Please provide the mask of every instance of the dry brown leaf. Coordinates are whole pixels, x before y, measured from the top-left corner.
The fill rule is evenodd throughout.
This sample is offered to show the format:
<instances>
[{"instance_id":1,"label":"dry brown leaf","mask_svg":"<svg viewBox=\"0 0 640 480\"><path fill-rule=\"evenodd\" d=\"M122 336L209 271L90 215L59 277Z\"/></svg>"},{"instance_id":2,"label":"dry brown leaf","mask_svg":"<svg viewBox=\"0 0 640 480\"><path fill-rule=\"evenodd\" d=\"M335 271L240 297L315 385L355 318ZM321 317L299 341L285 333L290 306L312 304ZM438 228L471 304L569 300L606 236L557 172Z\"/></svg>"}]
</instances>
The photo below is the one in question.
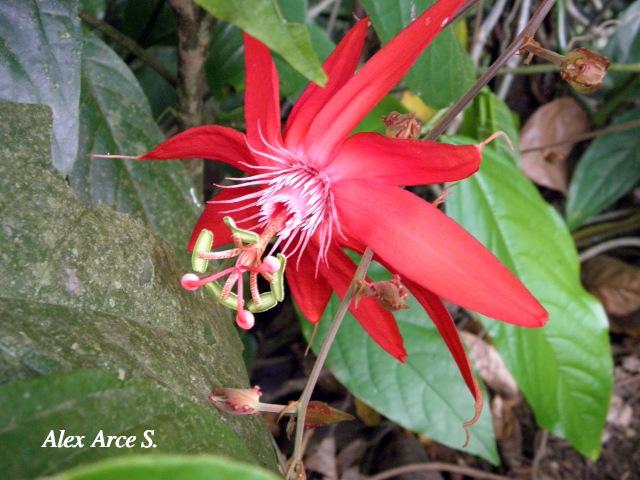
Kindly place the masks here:
<instances>
[{"instance_id":1,"label":"dry brown leaf","mask_svg":"<svg viewBox=\"0 0 640 480\"><path fill-rule=\"evenodd\" d=\"M620 316L629 315L640 308L640 268L631 265L613 257L602 255L587 261L583 267L583 280L586 288L596 296L603 304L607 312L613 315Z\"/></svg>"},{"instance_id":2,"label":"dry brown leaf","mask_svg":"<svg viewBox=\"0 0 640 480\"><path fill-rule=\"evenodd\" d=\"M572 97L562 97L546 104L539 108L526 122L521 132L520 139L520 146L521 150L550 144L572 138L589 130L589 123L587 115ZM523 152L520 162L520 167L527 176L536 183L545 187L565 193L567 192L567 173L566 160L575 143L568 143L524 153Z\"/></svg>"},{"instance_id":3,"label":"dry brown leaf","mask_svg":"<svg viewBox=\"0 0 640 480\"><path fill-rule=\"evenodd\" d=\"M492 389L506 398L515 398L518 394L518 389L517 384L512 376L495 348L476 336L468 332L461 332L461 336L469 351L469 354L473 360L476 368L484 382Z\"/></svg>"},{"instance_id":4,"label":"dry brown leaf","mask_svg":"<svg viewBox=\"0 0 640 480\"><path fill-rule=\"evenodd\" d=\"M380 424L381 419L381 415L376 411L360 400L356 398L354 403L357 417L367 426L376 426Z\"/></svg>"}]
</instances>

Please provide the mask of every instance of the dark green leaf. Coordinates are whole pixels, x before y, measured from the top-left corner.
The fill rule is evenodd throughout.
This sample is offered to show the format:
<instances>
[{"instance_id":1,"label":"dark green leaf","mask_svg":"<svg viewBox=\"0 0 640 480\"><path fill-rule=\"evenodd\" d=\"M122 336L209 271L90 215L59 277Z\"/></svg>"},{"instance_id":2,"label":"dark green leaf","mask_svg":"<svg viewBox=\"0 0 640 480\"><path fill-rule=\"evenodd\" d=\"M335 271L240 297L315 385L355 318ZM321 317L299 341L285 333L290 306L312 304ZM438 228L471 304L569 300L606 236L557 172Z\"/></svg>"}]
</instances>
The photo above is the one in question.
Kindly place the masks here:
<instances>
[{"instance_id":1,"label":"dark green leaf","mask_svg":"<svg viewBox=\"0 0 640 480\"><path fill-rule=\"evenodd\" d=\"M326 76L311 44L309 33L304 25L296 23L288 23L272 0L245 0L241 2L230 2L226 0L197 0L197 3L207 10L215 17L235 25L261 41L274 51L278 53L298 71L309 79L321 85L326 84Z\"/></svg>"},{"instance_id":2,"label":"dark green leaf","mask_svg":"<svg viewBox=\"0 0 640 480\"><path fill-rule=\"evenodd\" d=\"M631 3L619 18L619 22L614 33L610 38L603 52L612 62L623 63L636 63L640 62L640 0L636 0L635 2ZM605 78L605 85L620 85L632 74L616 72L610 72Z\"/></svg>"},{"instance_id":3,"label":"dark green leaf","mask_svg":"<svg viewBox=\"0 0 640 480\"><path fill-rule=\"evenodd\" d=\"M235 462L225 458L209 456L157 456L134 457L125 459L108 460L61 474L54 480L206 480L275 480L279 478L270 472L245 464Z\"/></svg>"},{"instance_id":4,"label":"dark green leaf","mask_svg":"<svg viewBox=\"0 0 640 480\"><path fill-rule=\"evenodd\" d=\"M591 458L596 458L600 450L600 441L612 389L612 366L607 319L601 306L580 284L579 263L573 241L563 221L554 209L544 201L535 187L520 171L511 157L492 148L486 148L480 171L470 178L458 183L446 202L448 213L486 246L513 272L517 275L549 312L550 320L542 329L528 329L484 319L483 323L493 338L494 343L534 411L538 423L555 434L568 439L579 451Z\"/></svg>"},{"instance_id":5,"label":"dark green leaf","mask_svg":"<svg viewBox=\"0 0 640 480\"><path fill-rule=\"evenodd\" d=\"M149 102L153 115L157 122L163 119L170 109L176 105L177 101L177 95L175 90L172 85L152 68L145 64L140 70L136 71L136 77ZM170 46L155 46L146 50L157 59L156 60L170 72L175 75L177 74L177 56L176 47Z\"/></svg>"},{"instance_id":6,"label":"dark green leaf","mask_svg":"<svg viewBox=\"0 0 640 480\"><path fill-rule=\"evenodd\" d=\"M147 100L130 70L114 52L94 35L87 33L84 37L82 69L81 126L78 159L70 175L70 182L79 197L86 203L105 205L130 214L148 224L181 251L184 249L197 217L197 194L182 164L177 162L144 162L108 159L90 159L91 153L104 153L136 155L146 152L163 140L162 133L153 120Z\"/></svg>"},{"instance_id":7,"label":"dark green leaf","mask_svg":"<svg viewBox=\"0 0 640 480\"><path fill-rule=\"evenodd\" d=\"M223 97L225 93L223 89L226 85L230 85L237 91L243 90L244 84L244 52L242 36L242 32L234 25L223 22L217 22L210 45L208 58L205 67L207 74L207 78L209 89L214 97L219 98Z\"/></svg>"},{"instance_id":8,"label":"dark green leaf","mask_svg":"<svg viewBox=\"0 0 640 480\"><path fill-rule=\"evenodd\" d=\"M55 167L63 173L69 172L73 166L78 146L79 123L80 67L82 43L79 20L76 16L78 0L8 0L0 3L0 100L49 105L53 112L53 140L51 148Z\"/></svg>"},{"instance_id":9,"label":"dark green leaf","mask_svg":"<svg viewBox=\"0 0 640 480\"><path fill-rule=\"evenodd\" d=\"M103 425L123 425L124 430L137 428L134 418L156 418L169 428L177 439L164 445L174 452L216 450L248 460L250 455L238 445L246 444L251 456L260 463L273 466L273 454L264 425L258 420L245 417L224 418L208 407L207 393L221 386L245 386L247 382L239 339L231 322L201 293L188 293L180 288L179 279L182 271L171 248L139 223L110 209L86 207L80 203L61 177L50 169L49 140L50 118L46 107L0 103L0 192L0 209L2 213L0 279L0 317L4 320L0 336L0 383L9 396L21 388L41 388L51 396L64 389L55 379L38 380L30 387L15 383L19 380L82 369L101 369L126 379L143 380L144 384L121 384L124 396L118 407L104 410L97 403L93 410L74 376L58 378L77 394L66 399L83 407L77 435ZM83 459L79 453L61 458L58 449L42 449L30 442L30 448L16 448L13 454L0 456L0 472L15 472L9 479L70 466ZM13 439L12 446L30 430L41 432L51 425L46 416L24 413L26 423L2 421L0 443L5 444L3 434ZM110 390L115 396L120 387L109 389L97 377L85 387ZM92 456L115 454L109 449L92 449ZM24 408L38 407L38 399L29 405L23 395ZM131 395L147 398L147 402L131 400Z\"/></svg>"},{"instance_id":10,"label":"dark green leaf","mask_svg":"<svg viewBox=\"0 0 640 480\"><path fill-rule=\"evenodd\" d=\"M327 364L334 375L356 396L382 414L406 428L426 436L451 447L460 449L465 441L462 423L473 416L473 400L453 360L442 339L424 311L412 297L408 302L410 309L395 312L408 355L406 364L401 363L389 355L374 343L350 313L345 318L327 359ZM481 418L471 429L471 441L465 451L481 456L493 463L498 463L492 425L486 402ZM334 295L323 315L312 349L317 352L340 302ZM389 276L377 263L369 269L369 276L375 280L381 280ZM312 327L300 316L306 337L310 338Z\"/></svg>"},{"instance_id":11,"label":"dark green leaf","mask_svg":"<svg viewBox=\"0 0 640 480\"><path fill-rule=\"evenodd\" d=\"M581 158L571 180L568 195L566 211L567 222L572 229L579 227L584 221L608 207L632 189L640 180L640 157L638 153L640 146L640 126L616 133L599 137L593 141ZM640 119L640 108L619 117L613 124L618 124L634 120Z\"/></svg>"},{"instance_id":12,"label":"dark green leaf","mask_svg":"<svg viewBox=\"0 0 640 480\"><path fill-rule=\"evenodd\" d=\"M439 35L419 58L405 79L405 83L411 90L422 98L425 103L434 108L441 108L445 107L462 96L473 82L474 78L473 66L468 55L462 48L451 28L447 28ZM393 2L382 0L362 0L363 4L370 17L377 34L384 44L388 42L429 6L433 4L436 0L400 0Z\"/></svg>"}]
</instances>

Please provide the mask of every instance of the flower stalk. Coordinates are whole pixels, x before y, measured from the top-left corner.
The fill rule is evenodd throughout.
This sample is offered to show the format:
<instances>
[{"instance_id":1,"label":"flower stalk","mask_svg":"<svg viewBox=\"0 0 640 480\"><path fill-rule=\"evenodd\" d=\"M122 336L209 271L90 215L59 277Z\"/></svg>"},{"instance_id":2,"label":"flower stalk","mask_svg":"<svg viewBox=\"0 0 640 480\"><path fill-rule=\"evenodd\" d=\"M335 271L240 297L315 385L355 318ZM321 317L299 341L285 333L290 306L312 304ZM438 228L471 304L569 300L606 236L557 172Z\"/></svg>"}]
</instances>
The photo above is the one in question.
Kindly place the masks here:
<instances>
[{"instance_id":1,"label":"flower stalk","mask_svg":"<svg viewBox=\"0 0 640 480\"><path fill-rule=\"evenodd\" d=\"M364 252L357 267L354 277L349 288L341 301L325 338L317 354L316 360L300 398L298 405L296 428L293 453L287 474L287 479L295 479L299 474L299 469L302 464L304 429L309 402L331 347L352 301L358 289L358 282L363 281L373 258L373 251L367 248Z\"/></svg>"}]
</instances>

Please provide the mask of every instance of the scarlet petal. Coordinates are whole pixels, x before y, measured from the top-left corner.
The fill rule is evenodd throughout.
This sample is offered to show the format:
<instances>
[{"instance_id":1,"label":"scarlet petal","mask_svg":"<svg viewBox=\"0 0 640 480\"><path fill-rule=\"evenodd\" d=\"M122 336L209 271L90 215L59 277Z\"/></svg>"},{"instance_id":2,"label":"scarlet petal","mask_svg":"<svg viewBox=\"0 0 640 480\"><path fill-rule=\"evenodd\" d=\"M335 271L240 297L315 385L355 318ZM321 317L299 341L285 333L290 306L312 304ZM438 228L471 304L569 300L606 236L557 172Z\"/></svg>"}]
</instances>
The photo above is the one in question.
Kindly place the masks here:
<instances>
[{"instance_id":1,"label":"scarlet petal","mask_svg":"<svg viewBox=\"0 0 640 480\"><path fill-rule=\"evenodd\" d=\"M333 181L356 179L356 180L377 180L388 184L402 186L430 184L461 180L473 174L478 170L481 159L481 149L475 145L465 145L457 146L443 143L406 139L395 139L375 133L359 133L348 138L338 151L336 156L325 170Z\"/></svg>"},{"instance_id":2,"label":"scarlet petal","mask_svg":"<svg viewBox=\"0 0 640 480\"><path fill-rule=\"evenodd\" d=\"M383 97L390 89L402 79L422 52L448 23L464 0L440 0L419 17L396 36L375 55L330 99L314 119L306 136L306 148L308 155L318 166L322 166L325 159L330 159L336 146L340 144L361 120Z\"/></svg>"},{"instance_id":3,"label":"scarlet petal","mask_svg":"<svg viewBox=\"0 0 640 480\"><path fill-rule=\"evenodd\" d=\"M296 258L291 259L285 271L288 285L297 305L300 309L304 317L311 323L315 324L320 320L330 298L332 290L325 278L318 274L316 279L315 270L315 263L310 255L301 255L299 263Z\"/></svg>"},{"instance_id":4,"label":"scarlet petal","mask_svg":"<svg viewBox=\"0 0 640 480\"><path fill-rule=\"evenodd\" d=\"M482 392L474 375L463 345L454 322L450 314L441 300L435 295L414 282L405 280L404 283L428 314L436 327L452 355L469 390L473 396L475 401L475 416L464 425L469 426L476 422L481 413L483 401Z\"/></svg>"},{"instance_id":5,"label":"scarlet petal","mask_svg":"<svg viewBox=\"0 0 640 480\"><path fill-rule=\"evenodd\" d=\"M223 217L228 215L232 217L237 223L257 213L258 209L252 204L255 204L255 199L242 201L231 203L214 203L217 202L234 200L248 194L255 193L259 189L247 187L242 188L224 189L214 197L211 201L207 202L203 211L193 231L188 244L188 251L192 251L195 243L202 229L206 229L210 231L214 234L214 241L213 248L233 242L230 229L223 222ZM234 212L229 211L243 207L251 204L248 208ZM246 228L250 225L239 224L240 228Z\"/></svg>"},{"instance_id":6,"label":"scarlet petal","mask_svg":"<svg viewBox=\"0 0 640 480\"><path fill-rule=\"evenodd\" d=\"M278 73L269 50L264 44L245 33L244 38L246 75L245 80L245 98L244 105L247 136L252 146L258 147L264 144L263 140L274 146L282 145Z\"/></svg>"},{"instance_id":7,"label":"scarlet petal","mask_svg":"<svg viewBox=\"0 0 640 480\"><path fill-rule=\"evenodd\" d=\"M341 182L333 186L333 192L341 223L350 235L369 247L404 278L408 279L450 301L498 320L526 327L541 327L547 322L548 314L522 283L483 246L472 236L439 210L410 192L380 183L354 180Z\"/></svg>"},{"instance_id":8,"label":"scarlet petal","mask_svg":"<svg viewBox=\"0 0 640 480\"><path fill-rule=\"evenodd\" d=\"M371 338L387 352L404 363L407 355L403 345L403 341L396 322L392 314L381 306L376 299L369 297L362 297L356 308L352 302L349 310ZM355 273L356 267L350 258L338 246L334 245L328 251L328 265L320 263L320 272L328 281L334 291L342 298L345 294Z\"/></svg>"},{"instance_id":9,"label":"scarlet petal","mask_svg":"<svg viewBox=\"0 0 640 480\"><path fill-rule=\"evenodd\" d=\"M193 158L201 158L222 161L239 169L246 172L251 169L245 164L254 162L251 154L247 147L244 134L230 128L215 125L191 128L168 139L149 152L141 156L140 160L188 159Z\"/></svg>"},{"instance_id":10,"label":"scarlet petal","mask_svg":"<svg viewBox=\"0 0 640 480\"><path fill-rule=\"evenodd\" d=\"M369 24L368 18L364 18L356 23L346 34L329 57L322 63L329 80L324 89L311 82L301 95L292 109L287 121L285 132L285 145L289 148L296 149L303 141L309 127L316 115L325 104L353 75L360 59Z\"/></svg>"}]
</instances>

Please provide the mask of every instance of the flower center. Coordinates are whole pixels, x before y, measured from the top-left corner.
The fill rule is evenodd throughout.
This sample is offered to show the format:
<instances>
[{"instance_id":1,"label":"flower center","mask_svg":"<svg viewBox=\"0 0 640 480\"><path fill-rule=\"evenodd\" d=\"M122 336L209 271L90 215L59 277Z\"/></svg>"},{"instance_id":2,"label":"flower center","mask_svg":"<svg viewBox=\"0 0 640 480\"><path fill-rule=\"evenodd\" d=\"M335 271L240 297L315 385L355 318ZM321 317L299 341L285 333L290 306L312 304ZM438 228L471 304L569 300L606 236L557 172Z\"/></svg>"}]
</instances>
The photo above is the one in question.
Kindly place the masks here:
<instances>
[{"instance_id":1,"label":"flower center","mask_svg":"<svg viewBox=\"0 0 640 480\"><path fill-rule=\"evenodd\" d=\"M279 225L276 242L272 250L279 246L282 253L288 257L303 251L316 232L320 248L320 257L325 258L333 233L334 226L338 225L336 211L330 181L324 172L307 165L297 160L292 160L277 167L264 167L268 172L241 178L231 178L243 186L262 186L261 191L236 199L240 201L255 198L255 204L260 209L257 214L242 221L256 220L254 227L243 227L252 230L259 228L269 228L275 219L285 213L287 219Z\"/></svg>"}]
</instances>

